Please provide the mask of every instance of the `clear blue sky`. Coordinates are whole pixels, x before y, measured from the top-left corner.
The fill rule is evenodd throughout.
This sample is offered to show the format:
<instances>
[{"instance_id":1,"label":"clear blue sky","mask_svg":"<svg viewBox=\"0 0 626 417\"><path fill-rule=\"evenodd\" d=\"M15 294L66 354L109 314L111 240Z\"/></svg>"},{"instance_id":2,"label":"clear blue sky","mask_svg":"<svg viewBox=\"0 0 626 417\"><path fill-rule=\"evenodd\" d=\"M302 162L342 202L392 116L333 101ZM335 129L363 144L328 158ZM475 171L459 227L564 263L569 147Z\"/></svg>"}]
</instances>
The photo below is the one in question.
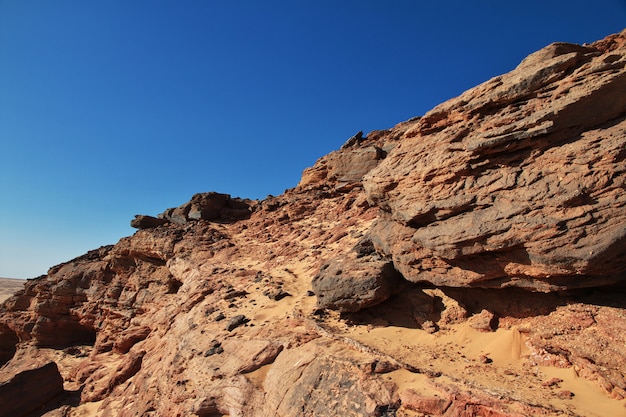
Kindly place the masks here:
<instances>
[{"instance_id":1,"label":"clear blue sky","mask_svg":"<svg viewBox=\"0 0 626 417\"><path fill-rule=\"evenodd\" d=\"M309 0L259 1L59 0L0 0L0 277L30 278L45 273L49 267L135 232L128 224L135 214L156 214L187 201L195 192L216 191L247 198L263 198L297 185L302 171L323 155L337 148L355 132L383 129L425 112L441 102L492 77L513 69L526 55L554 41L588 43L626 28L626 1L578 1L530 0L525 1Z\"/></svg>"}]
</instances>

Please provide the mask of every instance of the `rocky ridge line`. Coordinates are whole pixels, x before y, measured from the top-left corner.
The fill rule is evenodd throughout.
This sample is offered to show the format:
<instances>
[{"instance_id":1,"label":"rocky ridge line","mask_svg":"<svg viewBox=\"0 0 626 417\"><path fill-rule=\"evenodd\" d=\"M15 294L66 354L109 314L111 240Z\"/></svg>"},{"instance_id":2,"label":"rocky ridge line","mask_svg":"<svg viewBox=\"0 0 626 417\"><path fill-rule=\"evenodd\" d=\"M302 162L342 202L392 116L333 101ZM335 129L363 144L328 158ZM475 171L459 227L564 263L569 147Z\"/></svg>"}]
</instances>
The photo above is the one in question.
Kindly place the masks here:
<instances>
[{"instance_id":1,"label":"rocky ridge line","mask_svg":"<svg viewBox=\"0 0 626 417\"><path fill-rule=\"evenodd\" d=\"M495 416L620 415L626 403L626 310L622 286L602 287L624 280L626 117L626 31L590 45L553 44L527 58L519 67L392 129L359 134L303 172L299 185L276 197L254 202L216 193L196 193L189 202L156 216L136 216L136 234L50 269L47 275L27 282L24 289L0 305L0 390L10 390L13 378L36 369L59 369L37 383L57 387L60 374L64 389L52 400L40 399L46 416L183 416L331 416Z\"/></svg>"}]
</instances>

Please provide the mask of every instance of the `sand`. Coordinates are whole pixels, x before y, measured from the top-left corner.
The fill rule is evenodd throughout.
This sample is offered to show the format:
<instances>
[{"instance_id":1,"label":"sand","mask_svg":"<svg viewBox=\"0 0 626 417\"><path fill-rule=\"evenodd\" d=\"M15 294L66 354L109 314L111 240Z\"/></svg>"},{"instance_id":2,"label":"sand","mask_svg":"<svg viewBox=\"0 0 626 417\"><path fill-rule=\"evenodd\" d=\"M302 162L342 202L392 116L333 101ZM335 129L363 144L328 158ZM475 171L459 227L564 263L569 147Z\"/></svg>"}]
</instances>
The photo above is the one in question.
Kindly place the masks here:
<instances>
[{"instance_id":1,"label":"sand","mask_svg":"<svg viewBox=\"0 0 626 417\"><path fill-rule=\"evenodd\" d=\"M495 397L517 399L527 404L548 405L556 415L615 416L626 416L626 400L616 400L609 397L596 382L579 377L574 368L531 367L525 335L516 326L502 327L492 332L485 332L474 329L466 322L447 325L433 334L424 331L408 319L403 303L390 303L388 307L373 312L374 320L365 320L363 324L353 322L330 312L320 325L322 337L330 336L353 347L369 349L422 371L417 373L402 369L391 372L383 376L398 385L399 391L410 389L427 396L441 395L440 387L458 386L462 389L477 389ZM271 301L260 293L265 285L253 284L247 286L249 304L244 309L246 315L259 324L277 322L287 317L304 319L310 325L316 297L307 296L311 280L319 267L306 255L281 260L274 265L255 262L243 256L232 262L237 266L247 269L261 269L280 281L290 296L278 302ZM254 384L261 387L271 363L247 375ZM553 378L564 380L552 386L544 384ZM559 394L568 390L574 396L560 399ZM405 416L414 415L409 411L405 410Z\"/></svg>"},{"instance_id":2,"label":"sand","mask_svg":"<svg viewBox=\"0 0 626 417\"><path fill-rule=\"evenodd\" d=\"M589 416L626 416L626 400L619 401L608 397L595 381L590 381L578 376L574 368L530 367L527 360L529 352L523 335L516 328L500 329L494 332L479 332L465 324L451 325L435 334L429 334L423 330L390 326L375 328L351 325L343 327L337 323L335 331L365 346L371 347L400 361L441 376L426 379L424 375L410 373L405 370L395 371L388 376L398 385L400 390L410 388L427 395L434 388L424 381L429 381L436 385L447 386L458 381L464 381L464 385L478 388L492 395L522 400L527 403L549 405L567 415L571 414ZM551 387L543 384L553 378L558 378L563 381ZM563 399L557 395L568 390L574 396Z\"/></svg>"},{"instance_id":3,"label":"sand","mask_svg":"<svg viewBox=\"0 0 626 417\"><path fill-rule=\"evenodd\" d=\"M222 260L235 269L264 271L272 282L256 282L252 276L242 276L233 280L233 285L247 292L246 301L238 310L255 323L259 332L266 325L269 332L276 323L310 326L320 330L321 337L330 337L355 349L375 352L420 371L414 372L402 368L380 376L396 383L400 392L409 389L426 396L446 395L441 387L457 387L462 390L483 392L493 397L516 399L528 404L549 405L556 415L613 416L626 416L626 400L616 400L609 397L596 382L581 378L573 367L565 368L531 366L524 333L514 326L501 327L491 332L482 332L472 328L467 322L447 324L432 334L420 328L401 302L392 302L365 315L368 319L361 324L331 312L319 323L312 313L315 309L315 297L310 296L311 280L319 267L306 250L297 256L283 257L267 262L260 262L253 256L240 256ZM25 281L0 279L0 301L22 287ZM72 410L70 416L83 417L98 415L99 403L85 403ZM272 363L245 375L253 384L261 388ZM262 292L278 283L290 295L278 301L271 300ZM552 385L545 383L556 377L562 381ZM570 392L574 395L565 399L558 394ZM403 409L405 416L419 415ZM354 240L342 245L355 245L358 236ZM65 363L59 359L60 366L64 367ZM244 238L239 234L234 240ZM74 385L66 389L78 389ZM268 250L260 246L257 250Z\"/></svg>"},{"instance_id":4,"label":"sand","mask_svg":"<svg viewBox=\"0 0 626 417\"><path fill-rule=\"evenodd\" d=\"M4 278L0 278L0 303L4 302L8 298L12 295L19 290L23 289L26 280L18 279Z\"/></svg>"},{"instance_id":5,"label":"sand","mask_svg":"<svg viewBox=\"0 0 626 417\"><path fill-rule=\"evenodd\" d=\"M460 386L469 389L476 388L495 397L518 399L528 404L547 404L557 414L597 417L610 416L626 416L626 400L616 400L609 397L596 382L579 377L574 368L532 367L529 358L530 353L524 333L514 326L499 328L491 333L473 329L467 322L448 325L433 334L403 322L406 318L386 316L378 326L376 321L362 324L354 323L331 312L321 324L324 336L333 335L339 340L379 352L401 363L415 367L424 373L416 373L401 369L389 373L385 377L396 384L400 390L411 389L425 396L441 396L440 387ZM278 302L273 302L260 294L260 288L256 285L247 286L249 303L244 312L255 322L268 324L289 317L311 317L311 313L315 308L315 298L306 295L314 269L305 261L295 259L268 271L283 283L284 288L292 295ZM261 387L266 374L273 365L269 364L247 375L256 386ZM553 378L558 378L563 381L550 387L544 384ZM570 398L559 398L559 394L567 390L574 395ZM412 412L406 411L405 415L410 416Z\"/></svg>"}]
</instances>

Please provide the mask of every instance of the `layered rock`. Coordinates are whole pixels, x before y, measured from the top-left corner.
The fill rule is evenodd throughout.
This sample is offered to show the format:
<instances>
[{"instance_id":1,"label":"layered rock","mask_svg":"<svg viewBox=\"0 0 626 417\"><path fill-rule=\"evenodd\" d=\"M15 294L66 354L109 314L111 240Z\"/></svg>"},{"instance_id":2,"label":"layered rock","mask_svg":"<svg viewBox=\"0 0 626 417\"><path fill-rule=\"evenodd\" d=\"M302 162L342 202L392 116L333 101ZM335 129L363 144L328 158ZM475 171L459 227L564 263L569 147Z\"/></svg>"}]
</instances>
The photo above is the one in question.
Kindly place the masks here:
<instances>
[{"instance_id":1,"label":"layered rock","mask_svg":"<svg viewBox=\"0 0 626 417\"><path fill-rule=\"evenodd\" d=\"M374 228L378 250L393 257L395 266L409 281L451 286L522 287L542 291L601 285L623 279L626 268L626 178L624 149L626 145L626 51L622 35L591 45L553 44L528 57L512 72L492 79L435 108L404 132L398 145L383 162L365 176L364 185L370 203L379 206L385 213Z\"/></svg>"},{"instance_id":2,"label":"layered rock","mask_svg":"<svg viewBox=\"0 0 626 417\"><path fill-rule=\"evenodd\" d=\"M178 207L169 209L159 215L159 217L179 224L183 224L189 221L197 220L224 221L229 221L247 218L250 217L252 201L247 199L233 198L228 194L212 192L195 194L190 201Z\"/></svg>"},{"instance_id":3,"label":"layered rock","mask_svg":"<svg viewBox=\"0 0 626 417\"><path fill-rule=\"evenodd\" d=\"M228 194L212 192L195 194L190 201L178 207L168 209L156 217L145 215L137 215L131 222L131 226L138 229L146 229L161 226L170 222L178 224L184 224L190 221L205 220L227 222L243 219L250 217L255 202L247 199L233 198Z\"/></svg>"},{"instance_id":4,"label":"layered rock","mask_svg":"<svg viewBox=\"0 0 626 417\"><path fill-rule=\"evenodd\" d=\"M333 191L341 193L362 186L363 177L380 163L394 146L409 122L400 124L392 129L384 131L374 131L363 137L362 132L348 139L340 150L332 152L318 160L314 166L304 170L298 189L303 190L319 187L332 187Z\"/></svg>"},{"instance_id":5,"label":"layered rock","mask_svg":"<svg viewBox=\"0 0 626 417\"><path fill-rule=\"evenodd\" d=\"M50 269L0 306L0 382L21 375L20 386L35 387L38 379L27 372L50 362L56 363L65 391L76 398L46 408L56 415L334 416L535 416L621 414L626 400L626 310L622 287L600 287L624 276L624 180L625 136L624 69L626 32L587 46L554 44L528 58L512 73L499 77L394 128L357 135L304 171L300 184L281 195L260 201L241 200L220 193L203 193L157 217L137 216L133 223L139 230L132 236ZM560 291L579 287L595 287L585 291Z\"/></svg>"}]
</instances>

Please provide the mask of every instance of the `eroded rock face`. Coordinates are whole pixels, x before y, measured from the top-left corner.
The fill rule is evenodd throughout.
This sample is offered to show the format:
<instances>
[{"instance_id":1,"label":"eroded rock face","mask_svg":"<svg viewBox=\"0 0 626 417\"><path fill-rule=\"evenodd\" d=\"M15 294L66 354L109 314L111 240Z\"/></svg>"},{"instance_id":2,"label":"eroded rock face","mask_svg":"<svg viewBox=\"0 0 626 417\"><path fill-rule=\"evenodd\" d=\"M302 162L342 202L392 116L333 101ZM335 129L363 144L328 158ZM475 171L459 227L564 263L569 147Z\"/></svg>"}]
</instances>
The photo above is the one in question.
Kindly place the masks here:
<instances>
[{"instance_id":1,"label":"eroded rock face","mask_svg":"<svg viewBox=\"0 0 626 417\"><path fill-rule=\"evenodd\" d=\"M418 413L440 416L592 415L599 401L609 415L620 415L626 396L626 308L622 287L600 287L624 276L624 47L625 33L588 46L554 44L528 58L513 72L490 81L426 114L385 130L355 135L339 150L324 157L303 173L302 182L282 195L256 202L217 193L196 194L190 201L157 217L137 216L134 235L53 268L0 305L0 382L53 361L71 400L51 409L52 415L153 416L398 416ZM596 395L590 407L577 399L582 392ZM583 291L552 291L586 286L597 287ZM559 379L545 374L561 371Z\"/></svg>"},{"instance_id":2,"label":"eroded rock face","mask_svg":"<svg viewBox=\"0 0 626 417\"><path fill-rule=\"evenodd\" d=\"M136 215L134 219L130 222L131 227L139 229L148 229L157 227L172 222L178 224L184 224L191 221L204 220L229 222L250 217L253 207L256 203L251 200L238 198L233 198L228 194L213 192L195 194L190 201L178 207L168 209L162 213L157 217L146 215Z\"/></svg>"},{"instance_id":3,"label":"eroded rock face","mask_svg":"<svg viewBox=\"0 0 626 417\"><path fill-rule=\"evenodd\" d=\"M230 194L225 194L213 192L195 194L190 201L178 207L169 209L159 215L160 218L179 224L184 224L189 221L198 220L211 220L232 221L249 217L251 213L251 205L254 203L250 200L238 198L231 198Z\"/></svg>"},{"instance_id":4,"label":"eroded rock face","mask_svg":"<svg viewBox=\"0 0 626 417\"><path fill-rule=\"evenodd\" d=\"M4 325L0 325L0 366L4 365L7 362L12 358L15 353L17 349L17 344L19 343L19 339L16 333L8 326L3 324Z\"/></svg>"},{"instance_id":5,"label":"eroded rock face","mask_svg":"<svg viewBox=\"0 0 626 417\"><path fill-rule=\"evenodd\" d=\"M299 348L291 350L277 359L276 365L268 374L264 383L268 393L266 410L276 410L277 414L283 416L291 415L295 410L304 410L303 415L329 416L334 415L351 416L376 415L380 408L397 403L398 399L392 384L370 376L359 368L358 356L354 358L336 358L329 347L315 342ZM295 366L297 372L292 371Z\"/></svg>"},{"instance_id":6,"label":"eroded rock face","mask_svg":"<svg viewBox=\"0 0 626 417\"><path fill-rule=\"evenodd\" d=\"M337 190L347 189L359 185L364 175L376 166L385 157L386 153L384 150L376 146L368 146L363 148L350 149L334 152L328 155L322 164L318 163L315 167L305 171L301 182L301 186L305 186L318 182L322 180L335 182Z\"/></svg>"},{"instance_id":7,"label":"eroded rock face","mask_svg":"<svg viewBox=\"0 0 626 417\"><path fill-rule=\"evenodd\" d=\"M365 176L363 183L370 203L379 206L386 214L375 228L379 249L392 256L396 267L408 280L432 282L437 285L502 287L513 285L541 291L601 285L623 279L626 268L626 173L624 169L626 156L626 54L622 34L612 42L587 45L553 44L528 57L512 72L495 78L433 109L405 132L397 147L374 169Z\"/></svg>"}]
</instances>

